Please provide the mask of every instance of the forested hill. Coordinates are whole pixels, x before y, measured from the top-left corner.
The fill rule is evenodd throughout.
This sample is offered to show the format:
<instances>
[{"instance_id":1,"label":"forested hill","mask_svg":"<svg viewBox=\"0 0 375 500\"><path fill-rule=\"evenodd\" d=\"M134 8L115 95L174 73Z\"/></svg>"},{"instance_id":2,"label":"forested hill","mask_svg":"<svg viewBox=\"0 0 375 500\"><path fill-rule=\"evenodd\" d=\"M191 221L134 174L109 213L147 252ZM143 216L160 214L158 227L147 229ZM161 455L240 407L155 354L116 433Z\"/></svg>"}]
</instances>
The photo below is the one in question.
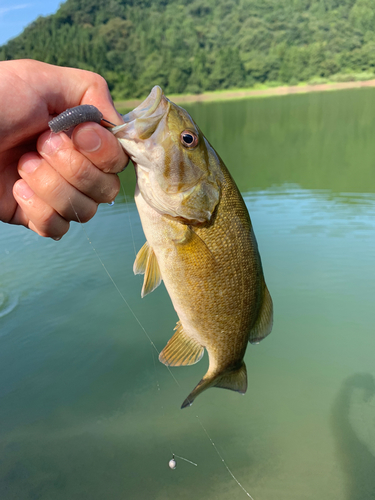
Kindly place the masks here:
<instances>
[{"instance_id":1,"label":"forested hill","mask_svg":"<svg viewBox=\"0 0 375 500\"><path fill-rule=\"evenodd\" d=\"M362 72L373 73L375 66L375 0L107 0L67 0L54 15L39 18L19 36L0 48L0 59L32 58L60 65L77 67L96 71L106 78L116 99L141 96L147 93L153 85L160 84L167 93L198 92L209 90L250 86L257 82L273 82L294 83L336 75L336 79L351 78L347 74Z\"/></svg>"}]
</instances>

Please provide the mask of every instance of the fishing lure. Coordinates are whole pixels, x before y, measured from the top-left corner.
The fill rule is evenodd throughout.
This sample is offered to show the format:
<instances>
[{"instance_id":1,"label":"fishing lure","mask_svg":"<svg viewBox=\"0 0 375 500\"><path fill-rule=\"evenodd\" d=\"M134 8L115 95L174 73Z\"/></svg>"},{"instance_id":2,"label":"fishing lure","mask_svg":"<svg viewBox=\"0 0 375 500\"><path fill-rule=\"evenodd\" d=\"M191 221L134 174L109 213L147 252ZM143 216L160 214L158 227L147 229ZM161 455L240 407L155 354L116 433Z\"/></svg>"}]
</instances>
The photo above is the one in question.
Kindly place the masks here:
<instances>
[{"instance_id":1,"label":"fishing lure","mask_svg":"<svg viewBox=\"0 0 375 500\"><path fill-rule=\"evenodd\" d=\"M100 124L102 120L103 121L113 126L116 126L103 118L103 114L99 110L99 109L92 105L80 105L73 108L69 108L48 122L49 127L53 133L58 133L70 129L70 128L85 122L95 122Z\"/></svg>"}]
</instances>

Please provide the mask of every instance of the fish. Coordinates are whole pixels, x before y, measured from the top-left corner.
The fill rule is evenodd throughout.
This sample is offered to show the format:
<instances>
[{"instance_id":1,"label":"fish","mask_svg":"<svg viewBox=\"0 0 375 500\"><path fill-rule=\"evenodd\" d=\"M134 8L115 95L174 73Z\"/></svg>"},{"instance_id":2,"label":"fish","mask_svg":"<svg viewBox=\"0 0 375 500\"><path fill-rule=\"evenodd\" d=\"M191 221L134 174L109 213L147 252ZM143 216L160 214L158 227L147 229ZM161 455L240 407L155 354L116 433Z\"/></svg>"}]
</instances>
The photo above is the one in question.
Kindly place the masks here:
<instances>
[{"instance_id":1,"label":"fish","mask_svg":"<svg viewBox=\"0 0 375 500\"><path fill-rule=\"evenodd\" d=\"M124 124L111 129L134 164L137 177L135 199L146 240L136 257L133 268L135 274L144 274L141 297L154 291L163 281L179 319L174 334L159 355L159 360L167 366L184 366L196 364L203 356L205 349L208 353L209 365L207 372L183 402L181 409L190 406L199 394L211 387L224 388L244 394L247 389L247 373L244 357L248 343L257 344L271 332L273 323L273 303L265 282L259 250L248 211L238 188L223 162L186 110L171 102L159 86L155 86L147 98L131 112L123 116Z\"/></svg>"}]
</instances>

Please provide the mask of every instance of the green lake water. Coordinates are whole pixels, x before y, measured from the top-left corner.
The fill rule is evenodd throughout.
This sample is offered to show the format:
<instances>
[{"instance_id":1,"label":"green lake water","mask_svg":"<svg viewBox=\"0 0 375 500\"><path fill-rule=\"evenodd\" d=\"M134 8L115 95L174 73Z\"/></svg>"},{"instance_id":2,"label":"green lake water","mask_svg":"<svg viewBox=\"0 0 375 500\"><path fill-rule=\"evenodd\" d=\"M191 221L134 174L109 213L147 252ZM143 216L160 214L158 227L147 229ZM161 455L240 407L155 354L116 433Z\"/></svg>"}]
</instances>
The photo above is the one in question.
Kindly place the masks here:
<instances>
[{"instance_id":1,"label":"green lake water","mask_svg":"<svg viewBox=\"0 0 375 500\"><path fill-rule=\"evenodd\" d=\"M250 386L245 397L225 390L208 390L197 399L192 407L180 411L181 403L207 370L207 356L195 366L171 369L178 384L158 359L137 319L160 351L172 334L177 318L163 285L143 300L140 296L142 278L131 273L134 256L145 241L132 196L135 181L131 166L121 176L127 195L121 192L114 206L101 206L96 217L83 228L76 223L60 242L44 239L23 228L0 225L0 500L177 500L238 500L248 498L227 471L203 429L202 424L234 475L256 500L374 500L375 489L375 89L360 90L191 105L189 111L224 160L242 192L252 218L275 311L274 332L259 345L249 346L245 358ZM178 458L176 471L167 467L173 453L197 463L196 467ZM130 311L99 261L98 254L135 315Z\"/></svg>"}]
</instances>

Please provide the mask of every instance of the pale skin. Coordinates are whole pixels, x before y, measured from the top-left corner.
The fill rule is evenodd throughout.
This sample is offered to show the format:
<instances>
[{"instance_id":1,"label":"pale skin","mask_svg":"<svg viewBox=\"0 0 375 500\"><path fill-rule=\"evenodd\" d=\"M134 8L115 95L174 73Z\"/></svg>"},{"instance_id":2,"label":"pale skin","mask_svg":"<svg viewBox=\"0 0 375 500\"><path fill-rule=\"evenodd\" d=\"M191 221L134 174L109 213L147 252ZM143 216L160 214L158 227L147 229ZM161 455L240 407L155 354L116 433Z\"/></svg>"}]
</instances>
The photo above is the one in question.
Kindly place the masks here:
<instances>
[{"instance_id":1,"label":"pale skin","mask_svg":"<svg viewBox=\"0 0 375 500\"><path fill-rule=\"evenodd\" d=\"M43 236L58 240L68 231L70 220L85 222L94 217L99 203L112 202L121 188L117 174L128 164L128 158L114 135L99 124L87 123L77 126L70 138L63 132L54 135L49 131L48 121L65 110L81 104L92 104L101 111L105 119L117 125L121 124L122 120L114 108L105 80L95 73L69 68L58 67L32 60L0 61L0 94L1 108L0 131L0 221L24 226Z\"/></svg>"}]
</instances>

